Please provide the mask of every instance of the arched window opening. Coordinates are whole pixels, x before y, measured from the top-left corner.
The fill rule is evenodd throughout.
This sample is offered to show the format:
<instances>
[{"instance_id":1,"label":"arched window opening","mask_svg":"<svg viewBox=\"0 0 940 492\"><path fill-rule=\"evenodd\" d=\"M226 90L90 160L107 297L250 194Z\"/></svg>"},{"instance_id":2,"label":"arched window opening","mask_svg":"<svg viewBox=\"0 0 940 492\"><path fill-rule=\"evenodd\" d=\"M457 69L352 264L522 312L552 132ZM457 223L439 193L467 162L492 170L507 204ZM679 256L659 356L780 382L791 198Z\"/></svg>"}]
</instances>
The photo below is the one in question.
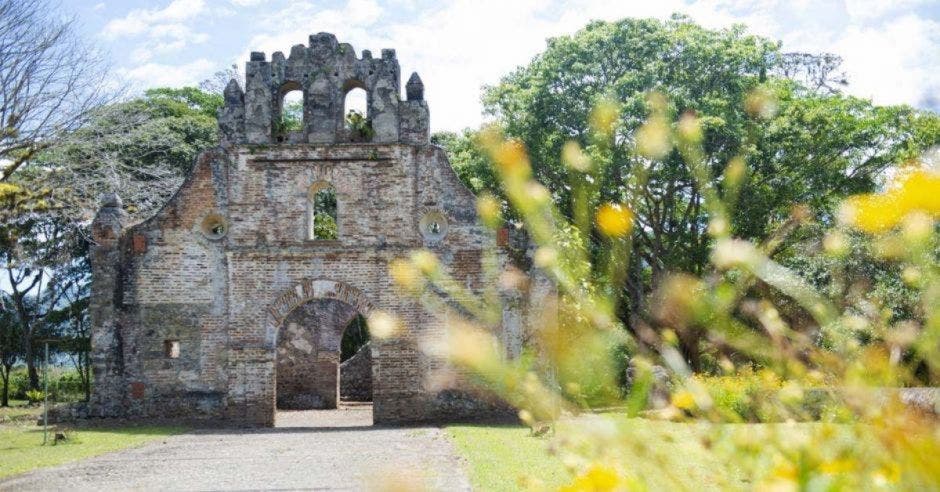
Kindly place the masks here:
<instances>
[{"instance_id":1,"label":"arched window opening","mask_svg":"<svg viewBox=\"0 0 940 492\"><path fill-rule=\"evenodd\" d=\"M334 240L338 238L337 215L337 204L335 190L329 183L319 182L311 186L308 195L308 238L314 240Z\"/></svg>"},{"instance_id":2,"label":"arched window opening","mask_svg":"<svg viewBox=\"0 0 940 492\"><path fill-rule=\"evenodd\" d=\"M304 125L304 98L303 93L299 84L293 82L289 82L284 85L281 90L282 96L280 100L279 117L275 127L275 134L277 142L288 142L297 138L292 139L291 135L301 135Z\"/></svg>"},{"instance_id":3,"label":"arched window opening","mask_svg":"<svg viewBox=\"0 0 940 492\"><path fill-rule=\"evenodd\" d=\"M367 142L371 140L374 133L368 111L368 99L367 94L363 87L356 83L350 82L346 84L346 92L344 100L344 127L349 137L349 140L355 142Z\"/></svg>"}]
</instances>

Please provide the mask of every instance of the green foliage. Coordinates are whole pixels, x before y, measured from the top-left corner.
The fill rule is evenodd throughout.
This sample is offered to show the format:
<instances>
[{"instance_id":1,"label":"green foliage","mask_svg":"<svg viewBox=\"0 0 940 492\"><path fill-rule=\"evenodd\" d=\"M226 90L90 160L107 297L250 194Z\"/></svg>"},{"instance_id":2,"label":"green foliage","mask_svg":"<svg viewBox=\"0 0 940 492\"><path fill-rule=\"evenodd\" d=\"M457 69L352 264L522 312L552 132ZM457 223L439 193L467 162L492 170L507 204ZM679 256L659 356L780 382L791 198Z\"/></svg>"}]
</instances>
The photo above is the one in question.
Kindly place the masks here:
<instances>
[{"instance_id":1,"label":"green foliage","mask_svg":"<svg viewBox=\"0 0 940 492\"><path fill-rule=\"evenodd\" d=\"M182 88L155 88L147 90L143 99L149 102L153 107L154 111L166 117L197 114L213 119L217 118L218 111L223 107L224 100L221 94L207 92L195 87L184 87Z\"/></svg>"},{"instance_id":2,"label":"green foliage","mask_svg":"<svg viewBox=\"0 0 940 492\"><path fill-rule=\"evenodd\" d=\"M50 371L48 382L50 400L57 402L78 401L84 398L84 389L81 378L76 369L68 368L59 368L53 367ZM29 388L29 378L25 367L21 366L13 369L10 379L10 398L14 400L25 400L34 401L28 396ZM42 395L38 399L42 401Z\"/></svg>"},{"instance_id":3,"label":"green foliage","mask_svg":"<svg viewBox=\"0 0 940 492\"><path fill-rule=\"evenodd\" d=\"M369 342L369 333L366 320L362 315L357 315L347 326L344 331L341 342L341 349L340 360L344 361L351 357L364 345Z\"/></svg>"},{"instance_id":4,"label":"green foliage","mask_svg":"<svg viewBox=\"0 0 940 492\"><path fill-rule=\"evenodd\" d=\"M313 238L325 240L334 240L338 238L338 226L336 222L337 208L335 189L331 187L327 187L316 192L313 198L314 223Z\"/></svg>"},{"instance_id":5,"label":"green foliage","mask_svg":"<svg viewBox=\"0 0 940 492\"><path fill-rule=\"evenodd\" d=\"M346 126L352 133L353 141L370 141L374 135L374 130L371 122L367 117L357 110L350 110L345 117Z\"/></svg>"},{"instance_id":6,"label":"green foliage","mask_svg":"<svg viewBox=\"0 0 940 492\"><path fill-rule=\"evenodd\" d=\"M35 404L40 403L44 401L46 396L44 392L40 390L34 390L29 390L25 392L25 397L31 404Z\"/></svg>"},{"instance_id":7,"label":"green foliage","mask_svg":"<svg viewBox=\"0 0 940 492\"><path fill-rule=\"evenodd\" d=\"M668 121L686 113L700 116L708 186L721 190L730 185L724 167L737 156L745 166L736 181L728 227L737 236L762 241L792 218L794 205L807 205L809 214L801 220L832 224L835 205L850 194L873 190L886 168L909 159L940 143L940 116L902 106L878 107L869 101L837 94L829 80L839 61L830 55L783 54L777 42L747 34L742 27L709 31L681 16L670 20L628 19L616 22L593 22L574 35L553 38L544 52L485 91L484 104L505 136L523 142L532 158L532 175L546 188L564 216L576 219L574 190L580 189L592 199L628 204L642 227L634 228L633 259L622 288L627 295L622 314L648 316L650 307L642 300L669 271L702 272L708 265L707 211L703 205L703 191L684 164L680 150L667 142L662 155L654 159L635 144L650 113L662 113L659 124L646 127L646 132L668 130ZM478 146L477 132L435 135L435 142L445 147L459 176L474 192L485 190L503 199L503 212L511 218L501 186ZM610 140L595 141L590 129L593 108L603 101L615 101L618 109ZM583 186L586 176L564 161L566 143L576 142L597 169L590 172L591 186ZM799 248L789 248L782 260L799 265ZM818 80L794 81L781 76L810 72ZM646 99L652 90L666 97L655 100ZM604 248L595 238L592 248Z\"/></svg>"},{"instance_id":8,"label":"green foliage","mask_svg":"<svg viewBox=\"0 0 940 492\"><path fill-rule=\"evenodd\" d=\"M283 106L281 114L281 119L276 123L275 132L276 135L283 136L290 132L303 131L303 101L289 101Z\"/></svg>"},{"instance_id":9,"label":"green foliage","mask_svg":"<svg viewBox=\"0 0 940 492\"><path fill-rule=\"evenodd\" d=\"M117 192L123 198L126 209L132 216L147 217L163 204L176 189L193 164L198 153L215 145L218 139L216 113L222 102L221 96L207 93L195 88L170 89L160 88L148 90L143 97L98 108L92 112L89 122L37 157L31 180L52 184L67 196L63 201L78 209L73 211L88 217L97 209L98 194L107 191Z\"/></svg>"},{"instance_id":10,"label":"green foliage","mask_svg":"<svg viewBox=\"0 0 940 492\"><path fill-rule=\"evenodd\" d=\"M476 132L470 129L465 129L459 134L451 132L436 132L431 137L431 143L445 149L454 170L463 183L475 193L479 194L484 191L493 191L494 185L497 181L496 176L488 159L475 140Z\"/></svg>"}]
</instances>

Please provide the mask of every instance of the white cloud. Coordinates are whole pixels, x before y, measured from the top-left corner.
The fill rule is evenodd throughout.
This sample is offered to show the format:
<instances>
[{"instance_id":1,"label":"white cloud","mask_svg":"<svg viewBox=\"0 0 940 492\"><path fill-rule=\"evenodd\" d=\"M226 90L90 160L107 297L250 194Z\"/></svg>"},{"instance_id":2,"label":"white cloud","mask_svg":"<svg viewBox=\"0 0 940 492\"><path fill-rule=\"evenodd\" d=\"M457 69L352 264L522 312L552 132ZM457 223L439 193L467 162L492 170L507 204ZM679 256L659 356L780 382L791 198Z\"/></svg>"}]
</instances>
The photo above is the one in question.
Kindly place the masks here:
<instances>
[{"instance_id":1,"label":"white cloud","mask_svg":"<svg viewBox=\"0 0 940 492\"><path fill-rule=\"evenodd\" d=\"M197 84L211 75L217 64L204 58L180 65L176 65L153 63L148 63L129 69L118 70L118 74L134 87L177 87Z\"/></svg>"},{"instance_id":2,"label":"white cloud","mask_svg":"<svg viewBox=\"0 0 940 492\"><path fill-rule=\"evenodd\" d=\"M106 4L103 2L99 2L93 6L93 10L96 11L100 11L106 8Z\"/></svg>"},{"instance_id":3,"label":"white cloud","mask_svg":"<svg viewBox=\"0 0 940 492\"><path fill-rule=\"evenodd\" d=\"M869 97L879 104L918 104L927 98L940 82L937 78L940 65L940 22L907 15L881 25L869 27L851 26L834 43L832 50L844 57L844 67L849 75L849 92L864 97Z\"/></svg>"},{"instance_id":4,"label":"white cloud","mask_svg":"<svg viewBox=\"0 0 940 492\"><path fill-rule=\"evenodd\" d=\"M861 22L875 21L895 13L906 11L925 3L925 0L845 0L846 11L853 20Z\"/></svg>"},{"instance_id":5,"label":"white cloud","mask_svg":"<svg viewBox=\"0 0 940 492\"><path fill-rule=\"evenodd\" d=\"M158 24L179 22L196 17L205 10L205 0L173 0L168 6L162 9L137 9L130 12L124 17L111 20L103 29L103 35L109 39L116 39L121 37L141 34Z\"/></svg>"},{"instance_id":6,"label":"white cloud","mask_svg":"<svg viewBox=\"0 0 940 492\"><path fill-rule=\"evenodd\" d=\"M268 0L231 0L231 3L241 7L247 7L256 6L266 2Z\"/></svg>"},{"instance_id":7,"label":"white cloud","mask_svg":"<svg viewBox=\"0 0 940 492\"><path fill-rule=\"evenodd\" d=\"M130 58L133 63L144 63L149 61L155 56L177 52L191 45L203 43L209 39L208 34L194 31L187 23L201 19L201 15L206 12L204 0L174 0L162 9L141 9L133 10L124 17L111 20L101 33L106 39L115 40L126 37L143 37L131 51Z\"/></svg>"}]
</instances>

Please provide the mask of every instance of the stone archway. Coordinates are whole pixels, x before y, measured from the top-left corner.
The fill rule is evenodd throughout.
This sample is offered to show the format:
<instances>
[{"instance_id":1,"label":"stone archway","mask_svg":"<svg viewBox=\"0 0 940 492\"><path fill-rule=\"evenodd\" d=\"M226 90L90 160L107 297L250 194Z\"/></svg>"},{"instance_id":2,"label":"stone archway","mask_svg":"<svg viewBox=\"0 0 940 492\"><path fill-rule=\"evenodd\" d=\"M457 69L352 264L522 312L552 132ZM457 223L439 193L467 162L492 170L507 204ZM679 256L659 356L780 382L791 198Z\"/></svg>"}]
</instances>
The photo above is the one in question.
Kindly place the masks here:
<instances>
[{"instance_id":1,"label":"stone archway","mask_svg":"<svg viewBox=\"0 0 940 492\"><path fill-rule=\"evenodd\" d=\"M340 368L341 341L348 324L359 315L367 318L374 305L360 290L341 282L326 280L305 280L281 292L267 310L266 335L274 355L273 382L275 410L335 408L339 402L341 385ZM369 353L367 359L371 362L371 346L365 345ZM369 374L369 393L371 394L371 374Z\"/></svg>"},{"instance_id":2,"label":"stone archway","mask_svg":"<svg viewBox=\"0 0 940 492\"><path fill-rule=\"evenodd\" d=\"M266 345L272 348L276 346L276 339L279 328L287 315L297 307L313 299L335 299L346 303L356 308L359 313L367 318L375 309L375 305L358 289L343 282L321 279L307 279L282 291L269 306L266 311L265 330L265 339Z\"/></svg>"}]
</instances>

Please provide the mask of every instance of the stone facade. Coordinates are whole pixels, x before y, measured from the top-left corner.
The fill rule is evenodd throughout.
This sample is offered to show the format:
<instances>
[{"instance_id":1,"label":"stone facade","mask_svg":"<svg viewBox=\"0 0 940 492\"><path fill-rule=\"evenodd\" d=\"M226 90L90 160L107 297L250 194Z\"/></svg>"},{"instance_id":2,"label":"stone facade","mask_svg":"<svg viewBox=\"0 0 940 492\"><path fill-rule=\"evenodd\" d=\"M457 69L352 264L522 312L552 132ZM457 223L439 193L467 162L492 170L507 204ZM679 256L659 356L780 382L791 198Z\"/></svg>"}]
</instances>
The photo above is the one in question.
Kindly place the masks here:
<instances>
[{"instance_id":1,"label":"stone facade","mask_svg":"<svg viewBox=\"0 0 940 492\"><path fill-rule=\"evenodd\" d=\"M225 89L225 106L220 112L221 146L202 152L182 187L154 217L133 226L125 225L119 198L106 196L93 225L92 352L95 383L90 414L102 416L201 417L264 425L272 425L282 372L287 384L292 376L278 357L299 357L308 341L312 360L336 366L336 333L309 326L325 299L349 307L342 315L380 310L395 314L406 328L393 337L370 343L375 422L386 423L477 417L503 408L487 401L456 377L437 377L450 371L445 363L420 351L420 343L445 337L443 323L397 290L388 274L389 262L417 248L430 248L458 281L472 289L481 287L483 251L494 246L495 238L477 222L474 196L459 182L442 150L429 144L429 113L419 76L412 75L401 100L399 66L393 50L383 50L379 59L364 50L359 58L349 44L339 44L332 34L311 35L308 45L293 46L289 55L253 53L247 65L245 91L234 81ZM335 240L310 239L310 191L325 184L335 189L338 236ZM372 138L352 138L344 123L344 95L353 88L365 89ZM279 125L283 93L298 89L304 93L304 120L301 131L284 133ZM323 396L323 388L298 389Z\"/></svg>"}]
</instances>

